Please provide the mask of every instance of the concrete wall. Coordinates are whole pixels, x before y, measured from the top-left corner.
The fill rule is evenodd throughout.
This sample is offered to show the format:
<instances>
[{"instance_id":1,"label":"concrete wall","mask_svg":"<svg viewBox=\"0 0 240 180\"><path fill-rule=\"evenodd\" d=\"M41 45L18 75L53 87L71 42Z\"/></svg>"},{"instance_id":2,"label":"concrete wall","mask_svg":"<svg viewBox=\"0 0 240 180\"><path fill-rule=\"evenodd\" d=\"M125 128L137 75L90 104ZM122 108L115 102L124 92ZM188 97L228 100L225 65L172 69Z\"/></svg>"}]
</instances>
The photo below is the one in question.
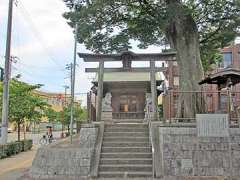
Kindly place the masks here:
<instances>
[{"instance_id":1,"label":"concrete wall","mask_svg":"<svg viewBox=\"0 0 240 180\"><path fill-rule=\"evenodd\" d=\"M39 178L47 178L72 177L80 177L78 176L85 177L90 176L91 168L91 164L93 160L93 155L95 151L96 140L98 135L98 127L88 127L81 128L80 135L75 136L72 146L69 142L69 140L60 141L59 143L50 145L42 148L38 149L36 156L33 162L32 167L30 171L32 177Z\"/></svg>"},{"instance_id":2,"label":"concrete wall","mask_svg":"<svg viewBox=\"0 0 240 180\"><path fill-rule=\"evenodd\" d=\"M159 131L160 153L161 165L161 173L164 177L169 176L203 176L201 177L213 176L240 177L240 131L238 128L230 129L230 137L197 137L197 128L170 127L159 127L158 129Z\"/></svg>"}]
</instances>

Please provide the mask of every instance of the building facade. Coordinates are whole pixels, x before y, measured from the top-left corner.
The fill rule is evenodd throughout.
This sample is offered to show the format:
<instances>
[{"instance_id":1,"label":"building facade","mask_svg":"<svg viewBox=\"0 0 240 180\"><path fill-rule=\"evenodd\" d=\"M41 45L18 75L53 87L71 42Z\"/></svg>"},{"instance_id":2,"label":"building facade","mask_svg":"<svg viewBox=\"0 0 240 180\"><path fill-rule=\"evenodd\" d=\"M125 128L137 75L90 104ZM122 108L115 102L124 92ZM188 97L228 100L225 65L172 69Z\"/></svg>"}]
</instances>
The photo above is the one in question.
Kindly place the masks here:
<instances>
[{"instance_id":1,"label":"building facade","mask_svg":"<svg viewBox=\"0 0 240 180\"><path fill-rule=\"evenodd\" d=\"M70 103L70 99L69 97L71 96L67 95L66 98L64 93L53 93L47 92L36 90L35 89L34 94L35 94L41 97L54 111L59 112L63 110L63 109L64 104L68 104Z\"/></svg>"},{"instance_id":2,"label":"building facade","mask_svg":"<svg viewBox=\"0 0 240 180\"><path fill-rule=\"evenodd\" d=\"M173 118L176 116L177 106L178 97L180 92L179 91L179 68L176 62L167 62L168 67L165 73L165 77L169 85L169 89L168 93L164 97L164 117L167 119ZM208 113L219 112L217 111L223 112L227 112L228 106L229 97L225 89L221 91L220 100L217 92L219 91L217 85L208 85L204 88L203 93L206 98L206 110ZM212 71L205 74L217 72L229 67L237 69L240 69L240 44L236 44L225 48L221 49L222 58L222 62L212 68L211 67ZM235 118L238 110L240 105L240 84L236 84L232 89L232 92L230 101L232 102L232 108ZM220 110L219 108L220 105Z\"/></svg>"}]
</instances>

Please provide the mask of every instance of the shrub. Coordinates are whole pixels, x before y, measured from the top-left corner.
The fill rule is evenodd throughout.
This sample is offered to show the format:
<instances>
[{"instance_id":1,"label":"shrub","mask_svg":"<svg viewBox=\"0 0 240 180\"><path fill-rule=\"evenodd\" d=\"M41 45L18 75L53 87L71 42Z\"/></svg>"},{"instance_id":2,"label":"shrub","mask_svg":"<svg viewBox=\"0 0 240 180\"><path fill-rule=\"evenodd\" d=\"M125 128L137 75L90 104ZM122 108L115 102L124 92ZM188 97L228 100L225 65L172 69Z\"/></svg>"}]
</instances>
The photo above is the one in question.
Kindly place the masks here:
<instances>
[{"instance_id":1,"label":"shrub","mask_svg":"<svg viewBox=\"0 0 240 180\"><path fill-rule=\"evenodd\" d=\"M32 140L26 140L22 141L18 142L19 141L8 143L5 145L0 145L0 157L1 159L4 158L17 154L24 151L30 150L32 148L32 144L33 144Z\"/></svg>"},{"instance_id":2,"label":"shrub","mask_svg":"<svg viewBox=\"0 0 240 180\"><path fill-rule=\"evenodd\" d=\"M33 144L33 142L30 138L30 140L26 140L22 141L23 143L23 151L26 151L31 149Z\"/></svg>"}]
</instances>

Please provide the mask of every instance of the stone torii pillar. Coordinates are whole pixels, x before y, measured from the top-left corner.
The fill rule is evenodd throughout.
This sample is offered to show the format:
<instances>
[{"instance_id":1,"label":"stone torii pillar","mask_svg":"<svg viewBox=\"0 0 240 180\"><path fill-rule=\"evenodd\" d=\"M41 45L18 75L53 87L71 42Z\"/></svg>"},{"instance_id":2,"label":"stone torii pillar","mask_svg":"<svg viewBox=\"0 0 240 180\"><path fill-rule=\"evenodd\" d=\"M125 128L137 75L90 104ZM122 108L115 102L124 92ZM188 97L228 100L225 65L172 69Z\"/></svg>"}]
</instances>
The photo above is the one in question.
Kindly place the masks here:
<instances>
[{"instance_id":1,"label":"stone torii pillar","mask_svg":"<svg viewBox=\"0 0 240 180\"><path fill-rule=\"evenodd\" d=\"M150 71L151 87L152 102L153 112L153 120L157 120L157 96L156 81L156 76L155 65L155 61L151 60L150 61Z\"/></svg>"},{"instance_id":2,"label":"stone torii pillar","mask_svg":"<svg viewBox=\"0 0 240 180\"><path fill-rule=\"evenodd\" d=\"M97 104L96 117L96 121L101 121L102 107L103 91L103 86L104 70L104 61L100 61L99 64L98 78L98 82L97 97Z\"/></svg>"}]
</instances>

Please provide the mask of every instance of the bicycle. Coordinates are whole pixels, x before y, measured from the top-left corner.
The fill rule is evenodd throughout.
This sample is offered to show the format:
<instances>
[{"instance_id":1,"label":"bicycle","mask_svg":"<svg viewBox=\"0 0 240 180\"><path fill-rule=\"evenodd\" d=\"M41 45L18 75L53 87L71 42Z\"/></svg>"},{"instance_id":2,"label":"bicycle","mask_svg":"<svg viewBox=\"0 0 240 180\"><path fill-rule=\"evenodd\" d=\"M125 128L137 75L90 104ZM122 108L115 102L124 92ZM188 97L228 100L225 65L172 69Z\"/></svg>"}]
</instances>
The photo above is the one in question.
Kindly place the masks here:
<instances>
[{"instance_id":1,"label":"bicycle","mask_svg":"<svg viewBox=\"0 0 240 180\"><path fill-rule=\"evenodd\" d=\"M41 145L45 145L50 144L53 142L53 137L51 136L43 135L43 136L39 141L40 146Z\"/></svg>"}]
</instances>

